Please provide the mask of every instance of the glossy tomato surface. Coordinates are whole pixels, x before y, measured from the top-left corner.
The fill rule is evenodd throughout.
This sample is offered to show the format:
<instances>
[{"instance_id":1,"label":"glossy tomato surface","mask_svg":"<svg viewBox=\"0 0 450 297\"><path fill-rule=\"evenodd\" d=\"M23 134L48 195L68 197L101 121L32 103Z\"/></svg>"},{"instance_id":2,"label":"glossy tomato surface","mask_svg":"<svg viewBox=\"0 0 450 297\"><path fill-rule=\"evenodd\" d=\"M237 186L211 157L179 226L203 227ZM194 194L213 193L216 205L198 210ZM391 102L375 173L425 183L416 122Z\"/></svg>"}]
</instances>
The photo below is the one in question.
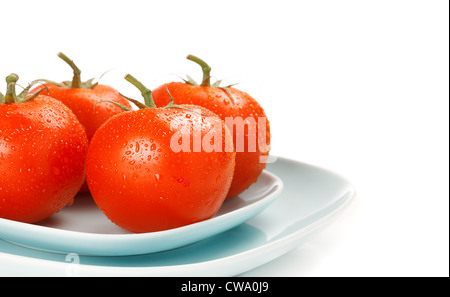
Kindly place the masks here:
<instances>
[{"instance_id":1,"label":"glossy tomato surface","mask_svg":"<svg viewBox=\"0 0 450 297\"><path fill-rule=\"evenodd\" d=\"M0 218L32 223L46 218L57 212L66 205L71 204L75 195L84 181L85 164L88 142L84 128L70 109L59 101L49 97L40 95L33 99L22 103L0 104Z\"/></svg>"},{"instance_id":2,"label":"glossy tomato surface","mask_svg":"<svg viewBox=\"0 0 450 297\"><path fill-rule=\"evenodd\" d=\"M61 101L66 105L74 112L78 119L85 127L88 139L90 140L96 131L106 120L119 113L123 112L123 109L111 103L104 102L100 104L94 105L98 102L104 100L108 100L117 102L131 109L130 103L120 95L118 91L111 87L104 85L97 85L91 89L81 88L74 88L62 87L47 83L44 85L48 88L42 91L42 93ZM33 90L32 93L42 88L41 86Z\"/></svg>"},{"instance_id":3,"label":"glossy tomato surface","mask_svg":"<svg viewBox=\"0 0 450 297\"><path fill-rule=\"evenodd\" d=\"M207 86L197 86L186 83L178 82L172 82L163 85L152 91L152 95L156 105L159 107L167 105L170 100L166 87L174 99L175 104L193 104L205 107L218 115L221 119L226 121L227 117L233 121L227 122L229 128L233 135L233 140L236 151L236 167L232 184L227 198L237 196L255 182L265 167L267 158L269 154L270 142L270 124L263 109L257 101L248 94L235 88L228 88L230 94L224 89ZM256 124L254 132L249 131L248 124L241 128L235 123L249 123L251 119ZM238 142L241 146L237 147Z\"/></svg>"},{"instance_id":4,"label":"glossy tomato surface","mask_svg":"<svg viewBox=\"0 0 450 297\"><path fill-rule=\"evenodd\" d=\"M110 220L121 227L132 232L148 232L164 230L183 226L210 218L219 210L229 190L235 166L235 154L232 147L231 134L219 118L206 109L190 106L200 111L194 112L178 108L163 109L159 108L147 108L120 114L107 121L95 134L90 144L86 163L88 184L95 202ZM200 136L205 143L194 142L194 137ZM218 145L215 149L209 152L212 145Z\"/></svg>"},{"instance_id":5,"label":"glossy tomato surface","mask_svg":"<svg viewBox=\"0 0 450 297\"><path fill-rule=\"evenodd\" d=\"M131 109L130 103L120 95L118 91L111 87L104 85L95 85L92 89L86 88L76 88L62 87L48 83L44 85L48 88L40 93L45 94L62 102L71 109L81 123L85 128L89 142L96 130L106 121L113 116L124 111L124 110L112 103L104 102L97 104L95 104L103 100L110 100L121 104ZM89 192L88 186L85 182L81 187L80 192ZM36 92L42 88L42 86L34 89L31 93Z\"/></svg>"}]
</instances>

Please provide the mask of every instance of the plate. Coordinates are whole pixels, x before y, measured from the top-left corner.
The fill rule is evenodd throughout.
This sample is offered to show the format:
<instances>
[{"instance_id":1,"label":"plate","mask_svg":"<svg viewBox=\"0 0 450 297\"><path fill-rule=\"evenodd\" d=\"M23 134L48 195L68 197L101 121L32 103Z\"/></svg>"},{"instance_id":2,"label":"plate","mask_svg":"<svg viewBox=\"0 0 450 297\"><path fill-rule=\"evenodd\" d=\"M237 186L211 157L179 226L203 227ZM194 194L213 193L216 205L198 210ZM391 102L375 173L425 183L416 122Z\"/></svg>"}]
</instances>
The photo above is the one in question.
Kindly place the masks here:
<instances>
[{"instance_id":1,"label":"plate","mask_svg":"<svg viewBox=\"0 0 450 297\"><path fill-rule=\"evenodd\" d=\"M51 253L22 247L0 239L0 275L39 276L174 276L233 276L250 270L266 263L278 257L301 244L335 220L355 197L354 187L346 179L331 171L311 165L279 157L274 163L268 164L267 171L279 177L284 183L283 191L277 200L255 217L227 231L183 247L163 252L133 256L115 257L82 256L74 253L66 254Z\"/></svg>"},{"instance_id":2,"label":"plate","mask_svg":"<svg viewBox=\"0 0 450 297\"><path fill-rule=\"evenodd\" d=\"M36 224L29 224L0 218L0 238L22 245L48 251L53 251L65 253L75 253L83 255L122 256L159 252L184 246L232 228L252 218L274 201L282 191L283 185L281 180L273 174L266 171L261 174L257 182L243 193L232 199L226 200L213 218L181 227L163 231L144 233L131 233L110 222L97 206L90 195L77 196L73 205L65 208L61 211L47 219Z\"/></svg>"}]
</instances>

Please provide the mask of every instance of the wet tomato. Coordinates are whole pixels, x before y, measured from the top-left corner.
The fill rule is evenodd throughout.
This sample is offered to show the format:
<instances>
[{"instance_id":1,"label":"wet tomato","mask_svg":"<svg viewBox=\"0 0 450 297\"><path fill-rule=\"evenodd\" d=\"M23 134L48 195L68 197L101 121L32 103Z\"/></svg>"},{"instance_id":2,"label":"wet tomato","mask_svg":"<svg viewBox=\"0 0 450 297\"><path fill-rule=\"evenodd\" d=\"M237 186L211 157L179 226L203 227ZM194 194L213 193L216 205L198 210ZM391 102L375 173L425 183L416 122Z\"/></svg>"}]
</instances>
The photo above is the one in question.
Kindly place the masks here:
<instances>
[{"instance_id":1,"label":"wet tomato","mask_svg":"<svg viewBox=\"0 0 450 297\"><path fill-rule=\"evenodd\" d=\"M53 82L47 80L43 80L47 89L41 93L61 101L66 105L74 112L78 119L85 127L88 138L90 140L98 128L107 120L116 114L123 112L123 109L111 103L99 105L94 109L95 102L107 100L116 102L131 108L130 103L118 93L120 92L109 86L93 83L93 78L83 83L81 80L81 72L74 62L62 53L58 53L58 56L71 66L74 72L74 76L72 81L65 81L61 83ZM42 87L38 87L30 92L32 93Z\"/></svg>"},{"instance_id":2,"label":"wet tomato","mask_svg":"<svg viewBox=\"0 0 450 297\"><path fill-rule=\"evenodd\" d=\"M0 118L2 119L0 127L0 218L4 218L29 223L37 222L50 216L72 202L84 180L85 168L85 160L88 146L88 142L85 130L72 111L61 102L50 97L36 94L32 95L27 95L28 87L19 95L15 95L15 85L19 76L13 74L7 77L7 91L5 95L0 94Z\"/></svg>"}]
</instances>

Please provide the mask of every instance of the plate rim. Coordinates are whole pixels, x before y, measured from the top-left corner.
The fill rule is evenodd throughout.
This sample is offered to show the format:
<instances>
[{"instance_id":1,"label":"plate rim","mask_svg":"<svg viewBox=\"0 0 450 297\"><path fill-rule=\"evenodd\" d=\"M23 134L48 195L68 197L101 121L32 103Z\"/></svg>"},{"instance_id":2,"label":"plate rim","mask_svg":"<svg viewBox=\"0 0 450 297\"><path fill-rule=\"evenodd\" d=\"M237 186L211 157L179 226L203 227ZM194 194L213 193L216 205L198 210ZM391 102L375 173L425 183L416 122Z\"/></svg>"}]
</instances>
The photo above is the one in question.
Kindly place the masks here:
<instances>
[{"instance_id":1,"label":"plate rim","mask_svg":"<svg viewBox=\"0 0 450 297\"><path fill-rule=\"evenodd\" d=\"M326 226L340 215L355 199L357 195L357 191L353 184L344 177L328 169L291 159L282 157L277 157L287 162L293 162L300 166L306 166L315 168L333 175L340 178L345 185L346 191L339 196L331 205L337 206L336 207L318 219L303 227L287 235L259 246L231 255L211 260L204 261L196 263L161 266L133 267L107 266L88 264L80 264L83 274L121 276L133 275L146 276L184 276L179 271L186 271L186 268L190 268L188 271L189 276L203 275L208 267L219 265L234 268L226 274L229 275L236 275L248 271L266 263L282 255L298 245L299 241L305 237L305 235L312 233ZM0 257L11 257L17 261L31 261L36 265L46 265L58 269L66 268L71 263L44 259L32 258L20 255L4 253L0 251ZM269 251L278 250L277 252L269 257L259 257L260 261L256 264L247 264L245 268L240 265L231 265L234 263L241 263L245 260L258 258L261 253L265 254ZM213 269L214 273L208 270L208 276L224 276L219 269Z\"/></svg>"},{"instance_id":2,"label":"plate rim","mask_svg":"<svg viewBox=\"0 0 450 297\"><path fill-rule=\"evenodd\" d=\"M199 229L203 230L212 224L223 224L229 222L232 227L237 225L232 220L238 218L244 212L255 213L249 218L253 217L270 205L279 197L283 189L284 185L281 179L265 169L262 173L273 181L269 188L268 192L264 193L262 198L244 207L237 209L225 214L202 221L172 229L154 232L138 233L111 234L105 233L93 233L80 231L68 230L45 226L27 223L0 218L0 226L7 228L12 228L16 233L26 229L26 232L36 232L43 236L50 236L50 238L39 242L38 246L26 243L26 240L14 240L13 236L8 236L8 232L0 232L0 239L5 240L17 245L39 250L54 252L68 253L60 249L53 250L39 247L46 243L50 244L56 237L58 240L88 240L88 244L81 244L78 248L84 249L89 245L107 242L108 244L121 243L125 241L133 242L142 241L160 240L188 232L194 232ZM150 253L161 252L165 250L153 251L150 249L147 251L132 252L132 253L118 251L114 252L107 248L103 255L98 252L94 253L78 253L84 255L103 256L126 256ZM211 233L209 236L228 230L230 228L226 228L218 232ZM167 249L167 250L183 246L184 244ZM3 234L6 234L6 239Z\"/></svg>"}]
</instances>

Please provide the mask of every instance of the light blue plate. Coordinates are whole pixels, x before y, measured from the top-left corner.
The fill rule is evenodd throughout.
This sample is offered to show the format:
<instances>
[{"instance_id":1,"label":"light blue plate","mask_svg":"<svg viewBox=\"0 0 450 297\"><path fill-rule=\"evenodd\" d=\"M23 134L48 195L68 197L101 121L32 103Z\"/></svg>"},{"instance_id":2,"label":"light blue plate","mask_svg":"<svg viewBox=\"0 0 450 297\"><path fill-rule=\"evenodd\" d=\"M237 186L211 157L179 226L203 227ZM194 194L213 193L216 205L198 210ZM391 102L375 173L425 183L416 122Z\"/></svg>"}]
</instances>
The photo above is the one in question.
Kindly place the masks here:
<instances>
[{"instance_id":1,"label":"light blue plate","mask_svg":"<svg viewBox=\"0 0 450 297\"><path fill-rule=\"evenodd\" d=\"M277 176L283 181L284 187L280 197L259 214L246 222L226 231L177 249L148 254L116 257L112 256L83 256L75 254L53 253L22 247L0 239L0 275L15 276L71 276L75 275L86 276L232 276L251 270L278 257L308 240L311 236L331 224L353 199L355 195L354 187L344 178L328 170L288 159L278 158L276 162L268 164L267 171ZM101 224L93 227L97 233L107 226ZM5 226L3 225L0 232L5 235ZM99 245L108 245L105 241ZM85 225L90 225L87 219ZM119 234L109 234L114 237ZM270 179L272 176L263 175ZM97 234L90 234L95 238ZM127 248L134 249L133 245ZM54 224L58 224L56 218Z\"/></svg>"},{"instance_id":2,"label":"light blue plate","mask_svg":"<svg viewBox=\"0 0 450 297\"><path fill-rule=\"evenodd\" d=\"M213 218L178 228L157 232L133 234L118 227L109 221L95 204L91 197L77 197L73 205L65 208L59 213L37 224L28 224L4 219L0 219L0 238L22 245L38 249L66 253L75 253L83 255L118 256L153 253L181 247L227 230L245 222L259 213L275 200L281 192L283 187L282 181L274 175L268 172L263 172L256 183L239 196L226 200L219 211Z\"/></svg>"}]
</instances>

